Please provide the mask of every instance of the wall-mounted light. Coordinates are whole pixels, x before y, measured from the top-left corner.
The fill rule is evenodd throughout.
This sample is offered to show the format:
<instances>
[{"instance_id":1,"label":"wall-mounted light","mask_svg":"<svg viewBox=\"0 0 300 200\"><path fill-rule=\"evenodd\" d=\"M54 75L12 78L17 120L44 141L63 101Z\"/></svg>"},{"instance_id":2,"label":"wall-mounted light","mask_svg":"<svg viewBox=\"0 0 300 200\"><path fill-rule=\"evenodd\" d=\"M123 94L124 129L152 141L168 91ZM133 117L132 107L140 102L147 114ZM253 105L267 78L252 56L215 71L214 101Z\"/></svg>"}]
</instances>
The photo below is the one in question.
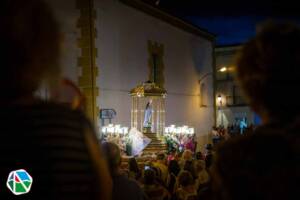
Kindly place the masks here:
<instances>
[{"instance_id":1,"label":"wall-mounted light","mask_svg":"<svg viewBox=\"0 0 300 200\"><path fill-rule=\"evenodd\" d=\"M222 72L226 72L228 70L227 67L223 66L225 67L220 68L219 71Z\"/></svg>"},{"instance_id":2,"label":"wall-mounted light","mask_svg":"<svg viewBox=\"0 0 300 200\"><path fill-rule=\"evenodd\" d=\"M219 106L222 106L222 96L219 94L217 98L217 100L219 104Z\"/></svg>"}]
</instances>

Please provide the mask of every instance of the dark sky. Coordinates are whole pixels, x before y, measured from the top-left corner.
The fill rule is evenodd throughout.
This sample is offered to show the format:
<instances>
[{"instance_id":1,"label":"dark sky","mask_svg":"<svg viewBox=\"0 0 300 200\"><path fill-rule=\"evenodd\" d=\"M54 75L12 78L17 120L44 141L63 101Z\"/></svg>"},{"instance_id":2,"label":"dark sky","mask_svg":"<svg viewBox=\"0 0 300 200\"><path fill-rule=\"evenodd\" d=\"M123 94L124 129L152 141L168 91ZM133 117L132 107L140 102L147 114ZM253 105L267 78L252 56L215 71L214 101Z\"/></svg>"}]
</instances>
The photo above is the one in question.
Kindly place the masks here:
<instances>
[{"instance_id":1,"label":"dark sky","mask_svg":"<svg viewBox=\"0 0 300 200\"><path fill-rule=\"evenodd\" d=\"M255 35L256 25L268 19L284 21L292 21L298 23L300 22L300 6L290 0L272 1L245 0L235 1L228 0L224 1L209 0L205 1L201 0L160 0L159 5L155 4L156 0L143 0L173 15L175 15L191 23L217 35L217 45L229 45L242 43L246 41L250 38Z\"/></svg>"}]
</instances>

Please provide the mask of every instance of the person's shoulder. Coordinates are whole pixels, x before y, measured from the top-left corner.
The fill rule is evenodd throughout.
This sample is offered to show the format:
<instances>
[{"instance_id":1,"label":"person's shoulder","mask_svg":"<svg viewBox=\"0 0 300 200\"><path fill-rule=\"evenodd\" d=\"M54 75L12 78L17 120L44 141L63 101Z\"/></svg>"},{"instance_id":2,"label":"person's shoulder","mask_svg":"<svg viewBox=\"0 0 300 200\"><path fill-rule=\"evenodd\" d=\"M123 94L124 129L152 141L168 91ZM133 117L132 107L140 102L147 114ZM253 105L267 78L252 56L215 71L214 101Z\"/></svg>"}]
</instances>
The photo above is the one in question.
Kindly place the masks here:
<instances>
[{"instance_id":1,"label":"person's shoulder","mask_svg":"<svg viewBox=\"0 0 300 200\"><path fill-rule=\"evenodd\" d=\"M160 163L156 162L154 162L152 163L153 167L159 167L160 165Z\"/></svg>"},{"instance_id":2,"label":"person's shoulder","mask_svg":"<svg viewBox=\"0 0 300 200\"><path fill-rule=\"evenodd\" d=\"M140 188L140 187L136 181L129 178L125 175L124 174L116 177L114 177L114 182L116 182L121 185L124 185L124 187L136 188Z\"/></svg>"},{"instance_id":3,"label":"person's shoulder","mask_svg":"<svg viewBox=\"0 0 300 200\"><path fill-rule=\"evenodd\" d=\"M256 160L257 162L261 162L261 164L267 162L275 162L279 155L286 155L281 159L290 155L294 155L294 153L300 151L296 150L299 145L299 135L292 131L288 129L275 126L265 125L267 126L262 126L256 129L252 134L237 136L228 140L221 144L217 148L217 155L218 159L224 160L232 160L244 162L248 161L249 162ZM273 153L276 152L276 154Z\"/></svg>"},{"instance_id":4,"label":"person's shoulder","mask_svg":"<svg viewBox=\"0 0 300 200\"><path fill-rule=\"evenodd\" d=\"M184 197L186 192L181 188L178 188L175 192L175 196L180 199Z\"/></svg>"},{"instance_id":5,"label":"person's shoulder","mask_svg":"<svg viewBox=\"0 0 300 200\"><path fill-rule=\"evenodd\" d=\"M113 199L127 199L138 200L145 199L145 195L141 187L140 187L136 181L132 180L131 180L124 175L119 176L113 177L113 182L114 186L113 191Z\"/></svg>"},{"instance_id":6,"label":"person's shoulder","mask_svg":"<svg viewBox=\"0 0 300 200\"><path fill-rule=\"evenodd\" d=\"M85 113L80 110L76 109L72 109L68 106L66 105L53 102L49 101L50 102L41 102L37 104L31 105L29 108L34 112L40 113L40 115L45 116L51 116L55 115L58 119L63 118L72 120L76 121L80 121L84 124L89 124L89 121L85 114Z\"/></svg>"},{"instance_id":7,"label":"person's shoulder","mask_svg":"<svg viewBox=\"0 0 300 200\"><path fill-rule=\"evenodd\" d=\"M31 104L32 108L44 110L51 110L61 112L71 113L77 115L84 116L83 112L77 109L71 109L69 106L62 104L51 101L44 102L42 101L40 102L32 105Z\"/></svg>"},{"instance_id":8,"label":"person's shoulder","mask_svg":"<svg viewBox=\"0 0 300 200\"><path fill-rule=\"evenodd\" d=\"M130 195L135 195L137 199L145 199L145 195L141 187L136 180L133 180L128 178L124 176L124 181L125 179L124 185L125 183L128 191L129 192L135 193Z\"/></svg>"},{"instance_id":9,"label":"person's shoulder","mask_svg":"<svg viewBox=\"0 0 300 200\"><path fill-rule=\"evenodd\" d=\"M59 104L54 102L48 101L40 101L40 100L30 104L18 104L3 106L0 108L1 112L9 119L16 119L16 118L20 120L27 119L37 120L38 121L59 122L60 124L65 123L69 124L78 122L77 125L82 124L80 125L89 124L89 121L85 114L79 110L75 110L63 104Z\"/></svg>"}]
</instances>

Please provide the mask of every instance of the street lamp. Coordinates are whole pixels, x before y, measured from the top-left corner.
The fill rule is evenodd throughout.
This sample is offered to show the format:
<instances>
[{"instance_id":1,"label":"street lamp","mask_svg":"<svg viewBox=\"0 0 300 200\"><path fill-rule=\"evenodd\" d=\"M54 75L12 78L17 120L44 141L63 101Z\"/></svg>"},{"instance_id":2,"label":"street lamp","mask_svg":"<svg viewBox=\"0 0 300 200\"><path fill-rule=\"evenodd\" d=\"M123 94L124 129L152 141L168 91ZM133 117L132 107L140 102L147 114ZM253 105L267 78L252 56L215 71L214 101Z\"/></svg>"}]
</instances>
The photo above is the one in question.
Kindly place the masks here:
<instances>
[{"instance_id":1,"label":"street lamp","mask_svg":"<svg viewBox=\"0 0 300 200\"><path fill-rule=\"evenodd\" d=\"M219 104L218 108L220 117L221 117L221 126L225 125L224 124L223 119L223 114L221 109L222 105L223 101L222 103L222 97L220 93L217 97L217 100Z\"/></svg>"},{"instance_id":2,"label":"street lamp","mask_svg":"<svg viewBox=\"0 0 300 200\"><path fill-rule=\"evenodd\" d=\"M221 68L218 70L221 72L226 72L227 71L227 67L225 66Z\"/></svg>"},{"instance_id":3,"label":"street lamp","mask_svg":"<svg viewBox=\"0 0 300 200\"><path fill-rule=\"evenodd\" d=\"M205 74L200 78L199 77L199 82L201 85L201 83L207 76L212 75L213 75L213 72L209 72ZM225 72L229 69L225 66L223 67L218 69L217 71L220 72Z\"/></svg>"},{"instance_id":4,"label":"street lamp","mask_svg":"<svg viewBox=\"0 0 300 200\"><path fill-rule=\"evenodd\" d=\"M219 94L217 98L219 105L220 108L222 105L222 96Z\"/></svg>"}]
</instances>

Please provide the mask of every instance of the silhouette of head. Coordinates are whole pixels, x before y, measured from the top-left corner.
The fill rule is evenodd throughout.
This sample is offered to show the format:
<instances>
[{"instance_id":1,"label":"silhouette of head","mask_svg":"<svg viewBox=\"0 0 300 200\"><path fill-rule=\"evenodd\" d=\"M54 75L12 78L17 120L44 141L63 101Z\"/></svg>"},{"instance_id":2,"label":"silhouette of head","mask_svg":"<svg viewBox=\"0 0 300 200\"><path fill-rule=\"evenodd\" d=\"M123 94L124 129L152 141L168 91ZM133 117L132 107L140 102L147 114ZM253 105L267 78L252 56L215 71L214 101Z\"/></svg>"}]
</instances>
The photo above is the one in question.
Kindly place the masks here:
<instances>
[{"instance_id":1,"label":"silhouette of head","mask_svg":"<svg viewBox=\"0 0 300 200\"><path fill-rule=\"evenodd\" d=\"M300 87L300 83L299 79L300 75L300 28L294 25L285 23L278 24L268 23L262 26L258 32L256 37L252 39L244 45L237 58L237 78L252 108L266 121L272 118L284 121L292 119L300 113L300 106L296 93Z\"/></svg>"},{"instance_id":2,"label":"silhouette of head","mask_svg":"<svg viewBox=\"0 0 300 200\"><path fill-rule=\"evenodd\" d=\"M42 81L48 80L55 78L59 75L60 39L60 34L59 27L53 15L51 10L43 0L13 0L2 0L1 3L0 11L3 17L0 18L0 23L1 27L0 32L0 52L1 50L0 58L1 62L0 87L4 98L9 99L14 99L31 94L37 89Z\"/></svg>"}]
</instances>

